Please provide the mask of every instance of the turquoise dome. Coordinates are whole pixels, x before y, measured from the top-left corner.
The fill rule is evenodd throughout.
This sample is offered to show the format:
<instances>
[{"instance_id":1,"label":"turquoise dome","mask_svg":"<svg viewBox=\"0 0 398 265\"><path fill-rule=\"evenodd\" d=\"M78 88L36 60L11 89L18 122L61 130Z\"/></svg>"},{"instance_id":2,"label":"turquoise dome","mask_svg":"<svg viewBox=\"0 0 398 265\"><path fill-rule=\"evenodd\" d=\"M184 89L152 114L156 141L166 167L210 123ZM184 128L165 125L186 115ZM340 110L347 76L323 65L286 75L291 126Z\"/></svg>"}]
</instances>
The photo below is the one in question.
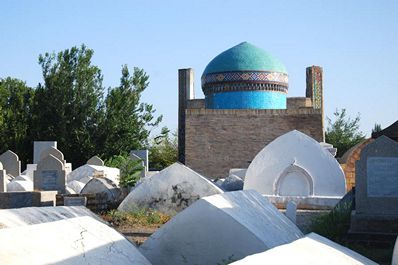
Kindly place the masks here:
<instances>
[{"instance_id":1,"label":"turquoise dome","mask_svg":"<svg viewBox=\"0 0 398 265\"><path fill-rule=\"evenodd\" d=\"M285 66L277 59L267 52L262 49L255 46L247 42L243 42L223 52L217 56L208 64L203 73L205 75L212 73L235 71L267 71L278 72L287 74Z\"/></svg>"}]
</instances>

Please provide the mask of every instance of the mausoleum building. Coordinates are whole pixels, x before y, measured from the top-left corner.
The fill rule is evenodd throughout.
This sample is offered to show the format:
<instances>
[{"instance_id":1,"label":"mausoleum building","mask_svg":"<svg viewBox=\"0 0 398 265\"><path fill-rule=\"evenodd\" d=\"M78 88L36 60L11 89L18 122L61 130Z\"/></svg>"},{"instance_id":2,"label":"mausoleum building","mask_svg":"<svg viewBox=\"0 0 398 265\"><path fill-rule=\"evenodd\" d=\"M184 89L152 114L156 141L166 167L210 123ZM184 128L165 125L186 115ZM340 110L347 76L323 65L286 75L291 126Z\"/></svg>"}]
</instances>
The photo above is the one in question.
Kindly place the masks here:
<instances>
[{"instance_id":1,"label":"mausoleum building","mask_svg":"<svg viewBox=\"0 0 398 265\"><path fill-rule=\"evenodd\" d=\"M247 168L254 157L263 147L279 136L293 130L298 130L319 141L324 141L323 110L323 93L322 68L318 66L311 66L306 69L306 97L287 97L288 91L288 73L284 65L277 59L266 51L247 42L243 42L223 52L209 62L202 75L201 80L204 99L195 99L194 86L194 74L193 69L179 69L179 111L178 140L179 161L196 171L208 177L215 178L227 176L230 168Z\"/></svg>"}]
</instances>

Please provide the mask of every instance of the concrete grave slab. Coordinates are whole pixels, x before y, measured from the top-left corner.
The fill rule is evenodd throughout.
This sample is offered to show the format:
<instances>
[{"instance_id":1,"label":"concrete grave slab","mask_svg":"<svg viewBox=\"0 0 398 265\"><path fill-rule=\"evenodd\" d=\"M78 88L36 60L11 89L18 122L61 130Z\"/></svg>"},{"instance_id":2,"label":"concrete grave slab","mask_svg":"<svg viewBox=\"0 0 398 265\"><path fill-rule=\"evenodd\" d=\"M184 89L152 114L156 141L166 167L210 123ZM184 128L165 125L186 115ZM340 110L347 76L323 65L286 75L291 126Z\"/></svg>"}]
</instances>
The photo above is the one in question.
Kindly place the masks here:
<instances>
[{"instance_id":1,"label":"concrete grave slab","mask_svg":"<svg viewBox=\"0 0 398 265\"><path fill-rule=\"evenodd\" d=\"M333 208L336 203L343 197L346 191L344 174L336 159L324 148L316 141L310 137L298 131L294 130L277 138L260 151L253 160L247 171L244 185L244 189L254 189L264 195L276 204L282 204L281 207L285 207L288 201L294 201L298 204L298 208Z\"/></svg>"},{"instance_id":2,"label":"concrete grave slab","mask_svg":"<svg viewBox=\"0 0 398 265\"><path fill-rule=\"evenodd\" d=\"M199 200L183 211L178 214L153 234L141 245L140 250L154 265L167 264L226 264L231 261L238 260L248 255L264 251L283 244L289 243L304 236L299 229L270 203L254 190L230 192L206 197Z\"/></svg>"},{"instance_id":3,"label":"concrete grave slab","mask_svg":"<svg viewBox=\"0 0 398 265\"><path fill-rule=\"evenodd\" d=\"M7 209L27 207L36 207L55 206L56 196L57 191L19 191L15 192L11 191L6 191L8 192L0 193L0 209Z\"/></svg>"},{"instance_id":4,"label":"concrete grave slab","mask_svg":"<svg viewBox=\"0 0 398 265\"><path fill-rule=\"evenodd\" d=\"M83 206L58 206L56 207L28 207L16 209L8 209L0 210L0 226L3 228L10 228L50 222L71 218L87 216L91 217L99 221L103 220L96 215L85 207Z\"/></svg>"},{"instance_id":5,"label":"concrete grave slab","mask_svg":"<svg viewBox=\"0 0 398 265\"><path fill-rule=\"evenodd\" d=\"M106 201L109 202L116 202L122 199L121 198L122 193L120 188L115 184L111 181L105 178L93 178L81 189L80 194L101 194L101 198Z\"/></svg>"},{"instance_id":6,"label":"concrete grave slab","mask_svg":"<svg viewBox=\"0 0 398 265\"><path fill-rule=\"evenodd\" d=\"M18 155L13 152L12 153L11 149L0 155L0 161L3 165L3 167L7 172L7 174L9 174L15 177L19 176L21 172L21 163L19 160Z\"/></svg>"},{"instance_id":7,"label":"concrete grave slab","mask_svg":"<svg viewBox=\"0 0 398 265\"><path fill-rule=\"evenodd\" d=\"M84 216L56 221L47 223L4 229L0 229L0 260L5 264L28 264L32 265L45 264L116 264L121 265L126 264L149 265L150 263L136 248L136 247L120 234L105 224L96 220L92 217Z\"/></svg>"},{"instance_id":8,"label":"concrete grave slab","mask_svg":"<svg viewBox=\"0 0 398 265\"><path fill-rule=\"evenodd\" d=\"M309 264L314 265L333 264L350 265L359 264L375 265L378 264L361 255L351 250L314 233L312 233L302 238L297 240L289 244L279 246L264 252L252 255L231 264L236 265L248 265L271 264L281 264L288 265L292 264L301 265L307 265Z\"/></svg>"},{"instance_id":9,"label":"concrete grave slab","mask_svg":"<svg viewBox=\"0 0 398 265\"><path fill-rule=\"evenodd\" d=\"M167 214L174 214L181 211L200 198L211 195L222 193L223 191L213 183L189 168L179 163L175 163L149 178L145 178L140 185L136 186L122 202L118 209L125 212L132 211L141 208L151 208Z\"/></svg>"},{"instance_id":10,"label":"concrete grave slab","mask_svg":"<svg viewBox=\"0 0 398 265\"><path fill-rule=\"evenodd\" d=\"M68 187L73 190L76 194L79 194L84 187L87 183L87 182L91 180L93 178L88 177L81 180L84 180L82 181L88 180L85 182L83 182L76 180L71 181L67 183L67 187Z\"/></svg>"}]
</instances>

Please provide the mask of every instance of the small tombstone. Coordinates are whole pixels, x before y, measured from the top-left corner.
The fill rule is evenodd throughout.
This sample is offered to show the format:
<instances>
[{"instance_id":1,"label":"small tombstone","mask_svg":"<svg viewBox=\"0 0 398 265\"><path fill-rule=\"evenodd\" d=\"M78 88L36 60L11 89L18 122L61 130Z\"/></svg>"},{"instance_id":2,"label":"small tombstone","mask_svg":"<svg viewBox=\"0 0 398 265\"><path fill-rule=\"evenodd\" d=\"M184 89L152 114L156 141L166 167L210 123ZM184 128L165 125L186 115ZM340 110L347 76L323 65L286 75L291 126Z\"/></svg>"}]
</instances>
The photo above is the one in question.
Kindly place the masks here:
<instances>
[{"instance_id":1,"label":"small tombstone","mask_svg":"<svg viewBox=\"0 0 398 265\"><path fill-rule=\"evenodd\" d=\"M40 155L40 161L44 159L48 156L51 155L55 157L59 160L65 165L66 161L64 160L64 156L62 152L56 148L50 147L50 148L43 150L43 151Z\"/></svg>"},{"instance_id":2,"label":"small tombstone","mask_svg":"<svg viewBox=\"0 0 398 265\"><path fill-rule=\"evenodd\" d=\"M0 163L0 192L6 192L7 190L7 176L6 172L3 168L3 166L1 162Z\"/></svg>"},{"instance_id":3,"label":"small tombstone","mask_svg":"<svg viewBox=\"0 0 398 265\"><path fill-rule=\"evenodd\" d=\"M90 165L99 166L104 166L104 161L100 158L98 156L94 156L88 160L86 164Z\"/></svg>"},{"instance_id":4,"label":"small tombstone","mask_svg":"<svg viewBox=\"0 0 398 265\"><path fill-rule=\"evenodd\" d=\"M297 204L294 202L293 201L289 201L286 206L286 211L285 215L295 224L296 224L297 210Z\"/></svg>"},{"instance_id":5,"label":"small tombstone","mask_svg":"<svg viewBox=\"0 0 398 265\"><path fill-rule=\"evenodd\" d=\"M356 179L355 202L355 210L352 215L351 222L351 231L356 232L391 233L398 233L398 143L385 136L381 136L364 148L361 153L360 158L356 163Z\"/></svg>"},{"instance_id":6,"label":"small tombstone","mask_svg":"<svg viewBox=\"0 0 398 265\"><path fill-rule=\"evenodd\" d=\"M13 152L9 150L1 155L0 156L0 161L3 165L4 169L8 172L7 173L15 177L19 176L21 173L21 163L19 160L18 155Z\"/></svg>"},{"instance_id":7,"label":"small tombstone","mask_svg":"<svg viewBox=\"0 0 398 265\"><path fill-rule=\"evenodd\" d=\"M66 174L64 165L61 161L51 154L41 160L37 166L37 170L34 173L34 190L41 190L48 191L55 190L62 194L66 193L65 192L65 180Z\"/></svg>"},{"instance_id":8,"label":"small tombstone","mask_svg":"<svg viewBox=\"0 0 398 265\"><path fill-rule=\"evenodd\" d=\"M141 172L141 178L144 178L146 175L145 161L140 157L133 153L132 154L131 152L130 157L133 161L141 160L141 165L144 169Z\"/></svg>"},{"instance_id":9,"label":"small tombstone","mask_svg":"<svg viewBox=\"0 0 398 265\"><path fill-rule=\"evenodd\" d=\"M130 156L134 155L133 154L137 157L143 160L145 169L147 172L149 168L149 160L148 155L149 157L149 151L147 150L133 150L130 152Z\"/></svg>"},{"instance_id":10,"label":"small tombstone","mask_svg":"<svg viewBox=\"0 0 398 265\"><path fill-rule=\"evenodd\" d=\"M81 197L64 197L64 206L86 206L87 204L87 198L83 196Z\"/></svg>"},{"instance_id":11,"label":"small tombstone","mask_svg":"<svg viewBox=\"0 0 398 265\"><path fill-rule=\"evenodd\" d=\"M55 141L34 141L34 149L33 160L33 164L38 164L40 160L41 153L45 150L51 147L56 148L57 148L57 142Z\"/></svg>"}]
</instances>

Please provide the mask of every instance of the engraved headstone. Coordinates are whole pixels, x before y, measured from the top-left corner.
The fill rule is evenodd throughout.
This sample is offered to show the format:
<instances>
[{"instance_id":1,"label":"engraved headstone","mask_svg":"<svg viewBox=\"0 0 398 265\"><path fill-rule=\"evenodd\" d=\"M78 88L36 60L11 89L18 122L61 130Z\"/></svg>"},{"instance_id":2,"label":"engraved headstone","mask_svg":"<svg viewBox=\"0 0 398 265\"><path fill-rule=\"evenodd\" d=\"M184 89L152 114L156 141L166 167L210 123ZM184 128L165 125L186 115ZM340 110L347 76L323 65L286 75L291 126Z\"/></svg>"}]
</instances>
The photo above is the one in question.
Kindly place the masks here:
<instances>
[{"instance_id":1,"label":"engraved headstone","mask_svg":"<svg viewBox=\"0 0 398 265\"><path fill-rule=\"evenodd\" d=\"M381 136L373 142L369 144L362 150L360 159L356 163L356 179L355 210L352 215L351 222L351 230L354 232L360 232L391 233L398 234L398 143L385 136Z\"/></svg>"},{"instance_id":2,"label":"engraved headstone","mask_svg":"<svg viewBox=\"0 0 398 265\"><path fill-rule=\"evenodd\" d=\"M33 164L35 164L39 163L41 154L43 151L51 147L56 148L57 148L57 142L55 141L34 141L34 149L33 160Z\"/></svg>"},{"instance_id":3,"label":"engraved headstone","mask_svg":"<svg viewBox=\"0 0 398 265\"><path fill-rule=\"evenodd\" d=\"M86 206L87 202L87 198L85 197L64 197L64 206Z\"/></svg>"},{"instance_id":4,"label":"engraved headstone","mask_svg":"<svg viewBox=\"0 0 398 265\"><path fill-rule=\"evenodd\" d=\"M58 159L54 156L50 154L38 163L36 171L34 171L34 190L42 190L46 191L55 190L63 194L65 193L65 179L66 173L64 164Z\"/></svg>"},{"instance_id":5,"label":"engraved headstone","mask_svg":"<svg viewBox=\"0 0 398 265\"><path fill-rule=\"evenodd\" d=\"M104 166L104 161L100 158L98 156L94 156L88 160L86 164L91 165L100 166Z\"/></svg>"},{"instance_id":6,"label":"engraved headstone","mask_svg":"<svg viewBox=\"0 0 398 265\"><path fill-rule=\"evenodd\" d=\"M18 155L13 152L9 150L1 155L0 156L0 161L3 165L4 169L8 172L6 173L9 174L15 177L19 176L21 173L21 163L19 160Z\"/></svg>"}]
</instances>

